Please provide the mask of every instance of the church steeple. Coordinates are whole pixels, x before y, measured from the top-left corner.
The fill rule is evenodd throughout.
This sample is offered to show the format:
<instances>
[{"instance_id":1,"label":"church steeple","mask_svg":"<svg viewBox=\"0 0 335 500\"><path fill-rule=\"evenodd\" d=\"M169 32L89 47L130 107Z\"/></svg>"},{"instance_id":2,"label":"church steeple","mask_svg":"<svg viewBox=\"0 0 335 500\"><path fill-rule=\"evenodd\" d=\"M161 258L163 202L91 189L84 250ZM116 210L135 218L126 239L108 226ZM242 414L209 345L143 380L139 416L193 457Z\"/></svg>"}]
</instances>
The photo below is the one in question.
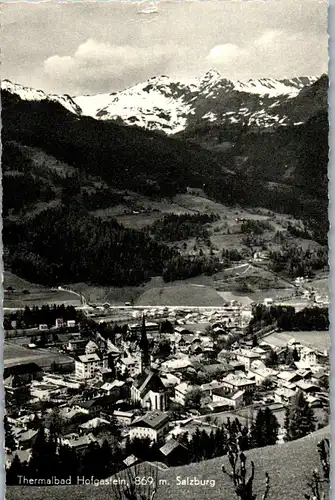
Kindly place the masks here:
<instances>
[{"instance_id":1,"label":"church steeple","mask_svg":"<svg viewBox=\"0 0 335 500\"><path fill-rule=\"evenodd\" d=\"M143 315L142 319L141 338L139 344L139 346L141 350L141 360L140 367L141 373L143 373L148 370L150 370L150 364L149 343L147 338L145 320L145 315Z\"/></svg>"}]
</instances>

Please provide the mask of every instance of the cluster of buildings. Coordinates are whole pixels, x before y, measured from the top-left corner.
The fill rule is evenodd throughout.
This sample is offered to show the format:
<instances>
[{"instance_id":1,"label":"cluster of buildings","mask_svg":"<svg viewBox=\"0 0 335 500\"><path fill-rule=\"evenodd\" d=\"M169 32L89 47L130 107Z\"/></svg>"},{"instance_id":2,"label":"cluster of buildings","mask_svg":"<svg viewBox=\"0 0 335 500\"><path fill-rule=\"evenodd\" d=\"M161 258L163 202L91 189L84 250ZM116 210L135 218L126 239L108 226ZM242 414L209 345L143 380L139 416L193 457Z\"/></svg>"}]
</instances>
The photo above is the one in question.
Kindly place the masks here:
<instances>
[{"instance_id":1,"label":"cluster of buildings","mask_svg":"<svg viewBox=\"0 0 335 500\"><path fill-rule=\"evenodd\" d=\"M264 405L276 403L284 407L291 402L298 390L303 392L312 407L325 406L329 403L328 391L323 386L323 379L329 376L329 353L323 353L306 347L292 339L285 348L296 352L299 359L288 366L280 359L284 348L272 346L264 340L255 346L253 342L241 340L234 342L230 348L217 352L215 342L233 335L238 327L231 317L216 316L212 310L210 328L198 330L176 320L173 324L173 331L163 333L156 322L145 319L129 327L128 335L116 334L113 341L104 339L98 332L92 340L84 339L77 335L73 336L63 348L74 357L74 372L64 375L48 373L31 366L24 378L24 385L29 386L31 403L45 403L40 412L23 410L9 417L14 432L19 456L28 455L37 432L37 424L56 404L63 419L70 424L75 418L76 424L61 438L63 443L81 453L93 442L99 440L99 429L109 430L116 419L122 430L122 439L148 438L159 443L163 462L169 465L176 464L186 449L176 439L179 435L187 432L189 436L199 427L209 432L215 428L215 415L240 411L244 407ZM7 394L14 395L16 390L22 388L22 374L25 370L22 366L18 371L13 367L3 375ZM164 358L155 357L155 347L162 342L168 342L170 351ZM275 365L269 366L269 353L275 351L279 360ZM125 461L124 466L133 465L139 458L131 456ZM203 382L199 378L199 372L204 378Z\"/></svg>"}]
</instances>

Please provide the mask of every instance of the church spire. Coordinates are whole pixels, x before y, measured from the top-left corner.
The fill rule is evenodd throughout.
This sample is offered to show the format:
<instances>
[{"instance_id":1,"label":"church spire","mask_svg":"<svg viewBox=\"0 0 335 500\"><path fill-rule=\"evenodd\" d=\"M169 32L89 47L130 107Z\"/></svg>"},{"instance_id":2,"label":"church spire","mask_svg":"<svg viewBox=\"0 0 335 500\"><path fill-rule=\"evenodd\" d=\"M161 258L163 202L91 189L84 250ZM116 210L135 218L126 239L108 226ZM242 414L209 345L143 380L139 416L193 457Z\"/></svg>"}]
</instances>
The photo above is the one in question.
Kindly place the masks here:
<instances>
[{"instance_id":1,"label":"church spire","mask_svg":"<svg viewBox=\"0 0 335 500\"><path fill-rule=\"evenodd\" d=\"M147 338L145 321L145 317L144 313L142 319L141 338L139 344L139 346L141 350L141 364L140 366L142 374L145 371L150 369L150 360L149 347L149 343Z\"/></svg>"}]
</instances>

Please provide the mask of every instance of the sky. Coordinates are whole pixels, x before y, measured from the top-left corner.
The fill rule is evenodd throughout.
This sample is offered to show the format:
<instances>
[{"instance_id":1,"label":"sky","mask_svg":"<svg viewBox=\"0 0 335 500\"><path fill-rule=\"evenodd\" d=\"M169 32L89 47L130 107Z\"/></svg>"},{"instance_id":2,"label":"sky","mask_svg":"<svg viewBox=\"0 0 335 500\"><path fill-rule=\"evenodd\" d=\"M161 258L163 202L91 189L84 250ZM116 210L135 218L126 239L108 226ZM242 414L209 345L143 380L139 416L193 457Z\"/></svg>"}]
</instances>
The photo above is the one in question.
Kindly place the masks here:
<instances>
[{"instance_id":1,"label":"sky","mask_svg":"<svg viewBox=\"0 0 335 500\"><path fill-rule=\"evenodd\" d=\"M2 3L1 64L1 78L52 93L66 93L71 95L94 94L121 90L154 76L166 75L175 78L186 79L202 76L210 69L216 69L224 78L246 80L252 78L288 78L307 75L319 76L328 70L327 0L224 0L174 1L161 0L136 2L122 1L75 3Z\"/></svg>"}]
</instances>

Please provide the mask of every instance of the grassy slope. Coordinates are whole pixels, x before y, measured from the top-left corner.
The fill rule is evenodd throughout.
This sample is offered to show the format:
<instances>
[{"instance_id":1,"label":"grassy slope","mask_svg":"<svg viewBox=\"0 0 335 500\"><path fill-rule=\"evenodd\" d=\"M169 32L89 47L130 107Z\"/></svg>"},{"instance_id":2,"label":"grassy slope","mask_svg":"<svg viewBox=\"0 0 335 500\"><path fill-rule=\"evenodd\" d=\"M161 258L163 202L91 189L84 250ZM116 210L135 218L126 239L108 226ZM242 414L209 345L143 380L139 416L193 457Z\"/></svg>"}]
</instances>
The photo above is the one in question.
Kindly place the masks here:
<instances>
[{"instance_id":1,"label":"grassy slope","mask_svg":"<svg viewBox=\"0 0 335 500\"><path fill-rule=\"evenodd\" d=\"M13 287L13 292L4 292L4 307L17 308L28 306L47 304L55 304L62 303L70 305L80 305L79 297L65 291L52 290L42 285L33 284L8 271L4 271L3 282L3 287L5 291L8 287ZM24 289L25 290L29 291L29 294L23 294Z\"/></svg>"},{"instance_id":2,"label":"grassy slope","mask_svg":"<svg viewBox=\"0 0 335 500\"><path fill-rule=\"evenodd\" d=\"M246 454L255 464L255 489L259 494L263 492L264 472L269 472L271 485L269 500L299 500L308 490L305 485L309 479L313 469L320 466L316 446L321 437L330 437L330 429L327 427L298 441L264 448L252 450ZM228 478L221 473L221 466L224 462L228 469L227 458L225 457L181 467L173 468L159 472L159 479L167 478L169 485L159 485L156 496L157 500L192 500L196 498L206 498L206 500L235 500L235 496ZM73 500L92 499L97 500L114 499L112 486L90 486L38 487L8 487L6 493L7 500L28 500L32 498L39 500L71 498ZM196 477L200 479L210 479L215 480L215 486L177 486L176 476L187 477Z\"/></svg>"},{"instance_id":3,"label":"grassy slope","mask_svg":"<svg viewBox=\"0 0 335 500\"><path fill-rule=\"evenodd\" d=\"M11 366L15 366L21 364L32 362L38 363L42 367L49 367L53 361L60 363L67 363L72 361L70 357L45 349L40 349L32 350L20 345L15 344L8 342L4 343L4 348L3 352L4 356L4 367L6 368Z\"/></svg>"},{"instance_id":4,"label":"grassy slope","mask_svg":"<svg viewBox=\"0 0 335 500\"><path fill-rule=\"evenodd\" d=\"M180 284L166 287L166 286L154 288L143 293L136 302L136 305L150 305L154 306L158 305L185 306L201 306L205 307L212 306L222 306L224 301L214 289L203 285L189 284Z\"/></svg>"}]
</instances>

